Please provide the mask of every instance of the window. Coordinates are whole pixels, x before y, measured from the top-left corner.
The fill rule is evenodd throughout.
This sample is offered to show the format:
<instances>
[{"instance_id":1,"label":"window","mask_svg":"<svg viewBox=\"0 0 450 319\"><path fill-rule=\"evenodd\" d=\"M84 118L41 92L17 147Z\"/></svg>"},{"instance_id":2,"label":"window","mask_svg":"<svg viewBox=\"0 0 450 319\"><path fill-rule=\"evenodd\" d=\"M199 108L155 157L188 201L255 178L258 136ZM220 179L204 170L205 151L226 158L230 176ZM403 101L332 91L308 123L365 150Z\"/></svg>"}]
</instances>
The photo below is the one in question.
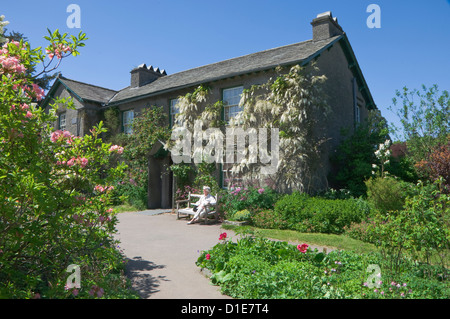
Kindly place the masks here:
<instances>
[{"instance_id":1,"label":"window","mask_svg":"<svg viewBox=\"0 0 450 319\"><path fill-rule=\"evenodd\" d=\"M134 110L127 110L129 111L124 111L122 116L124 117L122 119L123 123L123 132L127 134L132 134L132 124L134 117Z\"/></svg>"},{"instance_id":2,"label":"window","mask_svg":"<svg viewBox=\"0 0 450 319\"><path fill-rule=\"evenodd\" d=\"M237 187L235 186L240 186L242 185L243 177L242 179L243 175L242 173L232 173L233 163L223 163L222 168L222 188L227 189L233 189Z\"/></svg>"},{"instance_id":3,"label":"window","mask_svg":"<svg viewBox=\"0 0 450 319\"><path fill-rule=\"evenodd\" d=\"M242 86L238 87L236 87L223 90L224 115L224 120L228 123L230 119L236 116L242 109L242 108L239 104L243 90Z\"/></svg>"},{"instance_id":4,"label":"window","mask_svg":"<svg viewBox=\"0 0 450 319\"><path fill-rule=\"evenodd\" d=\"M171 99L170 102L170 107L171 123L170 123L172 127L176 122L176 114L180 113L179 112L179 110L176 106L177 102L178 104L178 99Z\"/></svg>"},{"instance_id":5,"label":"window","mask_svg":"<svg viewBox=\"0 0 450 319\"><path fill-rule=\"evenodd\" d=\"M66 128L66 113L61 113L59 116L59 129L61 130L65 130Z\"/></svg>"},{"instance_id":6,"label":"window","mask_svg":"<svg viewBox=\"0 0 450 319\"><path fill-rule=\"evenodd\" d=\"M355 108L355 120L356 124L360 124L361 122L361 105L358 103Z\"/></svg>"}]
</instances>

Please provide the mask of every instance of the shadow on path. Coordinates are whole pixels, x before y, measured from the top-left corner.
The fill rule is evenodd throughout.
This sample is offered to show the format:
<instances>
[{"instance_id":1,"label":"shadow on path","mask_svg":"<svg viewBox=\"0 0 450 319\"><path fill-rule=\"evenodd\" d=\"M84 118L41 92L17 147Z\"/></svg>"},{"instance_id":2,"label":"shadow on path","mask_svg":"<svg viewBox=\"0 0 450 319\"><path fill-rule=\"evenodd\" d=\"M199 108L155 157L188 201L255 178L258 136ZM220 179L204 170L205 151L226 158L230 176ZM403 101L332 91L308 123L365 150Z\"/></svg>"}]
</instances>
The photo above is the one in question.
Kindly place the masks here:
<instances>
[{"instance_id":1,"label":"shadow on path","mask_svg":"<svg viewBox=\"0 0 450 319\"><path fill-rule=\"evenodd\" d=\"M150 297L150 295L159 291L158 287L161 280L166 280L165 276L161 276L155 277L148 273L155 269L162 269L166 267L163 265L157 265L154 263L143 259L139 255L131 259L127 257L126 274L132 284L133 289L138 293L141 298L146 298Z\"/></svg>"}]
</instances>

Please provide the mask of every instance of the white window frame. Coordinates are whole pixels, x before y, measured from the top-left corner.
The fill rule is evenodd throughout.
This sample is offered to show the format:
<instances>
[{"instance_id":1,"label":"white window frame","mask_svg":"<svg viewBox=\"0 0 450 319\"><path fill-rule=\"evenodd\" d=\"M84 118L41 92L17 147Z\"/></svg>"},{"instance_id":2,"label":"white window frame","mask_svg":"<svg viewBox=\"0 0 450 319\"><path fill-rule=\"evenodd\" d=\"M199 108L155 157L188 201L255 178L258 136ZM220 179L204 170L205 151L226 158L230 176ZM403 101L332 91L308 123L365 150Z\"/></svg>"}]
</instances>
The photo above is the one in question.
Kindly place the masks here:
<instances>
[{"instance_id":1,"label":"white window frame","mask_svg":"<svg viewBox=\"0 0 450 319\"><path fill-rule=\"evenodd\" d=\"M180 113L179 112L179 108L176 107L176 105L179 101L179 99L177 98L175 99L171 99L170 102L170 107L171 123L170 123L172 127L175 125L176 121L176 114Z\"/></svg>"},{"instance_id":2,"label":"white window frame","mask_svg":"<svg viewBox=\"0 0 450 319\"><path fill-rule=\"evenodd\" d=\"M66 113L63 113L59 114L59 121L58 125L60 130L65 130L66 128Z\"/></svg>"},{"instance_id":3,"label":"white window frame","mask_svg":"<svg viewBox=\"0 0 450 319\"><path fill-rule=\"evenodd\" d=\"M224 104L224 119L227 124L228 122L240 112L242 111L242 107L239 103L242 95L243 90L243 86L237 86L235 87L228 88L222 90L222 100ZM236 91L240 91L241 92L237 95L238 94L230 95L228 99L226 96L227 92L228 93L232 94L238 92ZM237 101L235 100L230 103L229 104L229 100L236 99L237 99L238 95L239 97Z\"/></svg>"},{"instance_id":4,"label":"white window frame","mask_svg":"<svg viewBox=\"0 0 450 319\"><path fill-rule=\"evenodd\" d=\"M123 132L126 134L133 134L132 125L134 118L134 111L132 108L131 110L127 110L122 113L122 120ZM128 115L131 114L131 116Z\"/></svg>"}]
</instances>

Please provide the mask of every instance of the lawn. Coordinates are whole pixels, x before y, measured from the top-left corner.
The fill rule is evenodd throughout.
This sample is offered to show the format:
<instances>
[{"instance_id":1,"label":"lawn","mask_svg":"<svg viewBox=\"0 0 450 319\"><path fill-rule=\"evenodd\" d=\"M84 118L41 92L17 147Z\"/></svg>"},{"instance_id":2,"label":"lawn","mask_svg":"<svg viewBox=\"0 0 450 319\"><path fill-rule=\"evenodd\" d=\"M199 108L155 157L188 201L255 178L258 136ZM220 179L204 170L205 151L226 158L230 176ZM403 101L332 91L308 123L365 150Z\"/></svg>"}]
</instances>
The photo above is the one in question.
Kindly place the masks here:
<instances>
[{"instance_id":1,"label":"lawn","mask_svg":"<svg viewBox=\"0 0 450 319\"><path fill-rule=\"evenodd\" d=\"M259 237L272 239L296 243L307 243L314 246L326 247L331 249L348 250L358 253L368 253L378 251L374 245L358 240L353 239L343 235L316 233L303 233L291 230L265 229L249 226L241 226L227 225L223 224L222 228L232 230L237 233L244 234L250 234Z\"/></svg>"}]
</instances>

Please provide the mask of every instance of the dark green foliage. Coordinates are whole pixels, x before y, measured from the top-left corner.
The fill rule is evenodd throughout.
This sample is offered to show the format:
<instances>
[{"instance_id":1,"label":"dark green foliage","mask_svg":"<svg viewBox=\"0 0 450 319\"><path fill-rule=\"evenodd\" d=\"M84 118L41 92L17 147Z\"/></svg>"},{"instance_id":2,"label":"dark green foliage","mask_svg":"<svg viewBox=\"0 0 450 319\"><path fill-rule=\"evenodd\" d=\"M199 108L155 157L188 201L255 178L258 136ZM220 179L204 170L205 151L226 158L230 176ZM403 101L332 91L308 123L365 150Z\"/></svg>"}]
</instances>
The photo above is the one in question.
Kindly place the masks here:
<instances>
[{"instance_id":1,"label":"dark green foliage","mask_svg":"<svg viewBox=\"0 0 450 319\"><path fill-rule=\"evenodd\" d=\"M371 203L377 209L385 213L392 210L402 210L407 196L412 194L414 191L414 184L410 184L394 178L392 177L378 177L376 178L371 178L365 182L367 189L367 201Z\"/></svg>"},{"instance_id":2,"label":"dark green foliage","mask_svg":"<svg viewBox=\"0 0 450 319\"><path fill-rule=\"evenodd\" d=\"M366 192L366 187L364 183L372 174L372 164L377 163L377 159L374 153L378 145L388 139L388 131L385 119L380 116L379 112L371 111L366 121L355 128L354 133L343 141L339 146L336 152L330 159L337 171L329 175L329 180L332 187L336 189L348 189L354 197L364 196Z\"/></svg>"},{"instance_id":3,"label":"dark green foliage","mask_svg":"<svg viewBox=\"0 0 450 319\"><path fill-rule=\"evenodd\" d=\"M277 217L286 222L289 229L297 230L303 232L315 232L341 234L345 226L349 226L352 223L359 222L367 217L370 212L368 205L363 205L360 200L353 199L337 200L333 200L316 197L309 197L308 195L296 192L290 195L286 195L276 203L274 212Z\"/></svg>"},{"instance_id":4,"label":"dark green foliage","mask_svg":"<svg viewBox=\"0 0 450 319\"><path fill-rule=\"evenodd\" d=\"M406 261L404 269L401 273L392 274L380 254L358 254L348 251L332 251L327 254L312 249L302 252L294 245L283 242L251 237L243 237L236 241L227 241L219 243L209 250L201 253L196 263L198 267L209 269L212 273L211 279L212 283L220 286L223 293L237 299L341 299L348 298L352 299L369 298L395 299L406 298L449 298L450 294L446 278L442 276L442 268L433 266L422 267ZM376 265L380 267L382 284L376 289L368 287L370 280L370 274L367 270L369 265Z\"/></svg>"}]
</instances>

